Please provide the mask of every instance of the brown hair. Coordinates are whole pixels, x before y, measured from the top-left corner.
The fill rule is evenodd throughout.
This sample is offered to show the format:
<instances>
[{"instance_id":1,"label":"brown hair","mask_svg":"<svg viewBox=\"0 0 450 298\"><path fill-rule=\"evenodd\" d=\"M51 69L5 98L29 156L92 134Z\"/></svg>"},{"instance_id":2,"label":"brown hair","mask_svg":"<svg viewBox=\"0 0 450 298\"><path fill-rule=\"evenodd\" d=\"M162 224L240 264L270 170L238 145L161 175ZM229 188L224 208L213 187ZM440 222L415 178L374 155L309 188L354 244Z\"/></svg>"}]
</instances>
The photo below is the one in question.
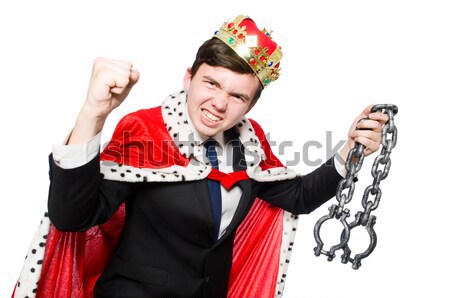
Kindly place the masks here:
<instances>
[{"instance_id":1,"label":"brown hair","mask_svg":"<svg viewBox=\"0 0 450 298\"><path fill-rule=\"evenodd\" d=\"M238 73L243 74L250 74L255 75L251 67L230 47L220 40L213 37L202 44L198 50L195 60L191 68L191 73L193 77L201 65L205 63L211 66L216 66L223 67ZM253 100L256 101L253 103L254 105L260 96L264 86L260 83Z\"/></svg>"}]
</instances>

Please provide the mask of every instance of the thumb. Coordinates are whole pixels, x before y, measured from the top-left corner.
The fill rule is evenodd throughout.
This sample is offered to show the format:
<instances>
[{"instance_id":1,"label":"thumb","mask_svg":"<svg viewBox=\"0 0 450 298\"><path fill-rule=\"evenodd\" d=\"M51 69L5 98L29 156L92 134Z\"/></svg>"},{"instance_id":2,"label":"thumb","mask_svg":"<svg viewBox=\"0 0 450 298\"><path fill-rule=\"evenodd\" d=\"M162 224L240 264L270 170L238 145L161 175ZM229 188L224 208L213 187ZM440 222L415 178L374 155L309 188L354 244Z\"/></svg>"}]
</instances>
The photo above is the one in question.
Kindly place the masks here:
<instances>
[{"instance_id":1,"label":"thumb","mask_svg":"<svg viewBox=\"0 0 450 298\"><path fill-rule=\"evenodd\" d=\"M140 75L139 71L132 69L130 75L129 82L127 87L131 89L135 84L139 81Z\"/></svg>"},{"instance_id":2,"label":"thumb","mask_svg":"<svg viewBox=\"0 0 450 298\"><path fill-rule=\"evenodd\" d=\"M130 73L128 84L121 94L123 99L127 97L134 85L138 82L140 77L140 73L136 70L132 69Z\"/></svg>"},{"instance_id":3,"label":"thumb","mask_svg":"<svg viewBox=\"0 0 450 298\"><path fill-rule=\"evenodd\" d=\"M375 104L372 104L368 106L363 110L362 114L364 117L368 117L369 115L370 113L371 115L371 110L374 105Z\"/></svg>"}]
</instances>

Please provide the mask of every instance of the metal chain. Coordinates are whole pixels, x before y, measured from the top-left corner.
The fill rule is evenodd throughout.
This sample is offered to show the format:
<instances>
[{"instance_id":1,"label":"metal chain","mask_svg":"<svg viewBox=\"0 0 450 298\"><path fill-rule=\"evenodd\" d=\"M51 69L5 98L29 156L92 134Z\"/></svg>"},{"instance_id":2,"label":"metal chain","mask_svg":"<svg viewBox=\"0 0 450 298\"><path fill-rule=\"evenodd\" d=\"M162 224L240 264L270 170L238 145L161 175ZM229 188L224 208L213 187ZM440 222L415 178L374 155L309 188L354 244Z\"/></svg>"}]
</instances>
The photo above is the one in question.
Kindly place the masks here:
<instances>
[{"instance_id":1,"label":"metal chain","mask_svg":"<svg viewBox=\"0 0 450 298\"><path fill-rule=\"evenodd\" d=\"M353 269L358 269L361 265L361 260L372 253L377 243L377 236L373 227L376 221L376 216L370 214L372 211L378 208L382 194L380 186L381 181L388 176L391 165L390 155L397 142L397 129L394 123L394 117L398 111L397 106L390 104L380 104L372 107L371 112L382 112L388 115L388 121L382 126L382 149L379 155L375 159L371 171L373 179L373 183L366 188L363 195L362 202L363 211L359 211L355 216L355 220L351 223L347 223L347 219L350 215L349 209L344 207L352 200L355 188L356 175L361 168L364 160L364 156L363 152L365 148L362 144L356 143L354 148L351 149L347 157L345 166L347 171L346 177L341 180L336 191L336 197L338 205L333 204L329 209L329 214L322 217L318 220L314 228L314 235L317 245L314 250L316 256L325 255L328 257L328 261L332 261L335 257L335 252L341 248L344 252L342 256L342 263L348 263L350 260ZM321 227L323 223L333 218L339 220L344 227L341 233L340 242L332 247L328 250L323 249L324 244L320 236ZM368 248L364 252L357 254L352 258L350 249L348 245L352 229L358 226L364 226L370 237L370 243Z\"/></svg>"}]
</instances>

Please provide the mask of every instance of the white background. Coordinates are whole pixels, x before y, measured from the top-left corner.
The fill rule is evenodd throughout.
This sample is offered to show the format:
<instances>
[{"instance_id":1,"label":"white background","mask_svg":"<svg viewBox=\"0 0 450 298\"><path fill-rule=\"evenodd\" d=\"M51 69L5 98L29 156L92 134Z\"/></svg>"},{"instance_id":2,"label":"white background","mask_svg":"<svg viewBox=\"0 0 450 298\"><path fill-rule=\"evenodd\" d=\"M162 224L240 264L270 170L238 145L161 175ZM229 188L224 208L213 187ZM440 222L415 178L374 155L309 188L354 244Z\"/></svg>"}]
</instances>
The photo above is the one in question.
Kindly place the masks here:
<instances>
[{"instance_id":1,"label":"white background","mask_svg":"<svg viewBox=\"0 0 450 298\"><path fill-rule=\"evenodd\" d=\"M331 264L324 256L314 257L313 227L318 218L328 213L327 209L335 200L326 204L310 215L301 217L284 297L450 297L447 289L449 260L448 251L449 201L444 192L448 183L448 122L443 104L450 99L450 11L446 1L349 0L341 1L193 1L95 1L19 1L0 3L0 82L1 114L0 118L2 170L0 174L1 189L0 297L8 297L12 291L33 234L46 207L48 176L47 158L52 144L61 142L71 128L85 96L93 59L100 56L131 60L142 75L127 101L110 116L103 136L105 142L119 118L136 109L158 105L166 95L181 88L184 71L192 62L198 46L218 29L222 22L239 14L248 14L262 27L273 28L274 38L284 49L281 78L266 90L250 116L258 120L275 141L292 141L294 146L280 159L289 161L311 140L321 142L323 148L309 148L310 159L326 159L326 131L333 131L333 145L346 137L348 128L355 117L370 103L395 103L400 108L396 120L398 129L398 145L393 151L391 173L381 185L383 194L379 208L373 212L377 217L378 246L358 271L340 263L340 254ZM371 181L369 170L373 160L367 157L351 206L352 216L360 207L361 193ZM363 231L354 235L353 245L363 250L369 244ZM294 166L299 172L306 173L314 169L303 161Z\"/></svg>"}]
</instances>

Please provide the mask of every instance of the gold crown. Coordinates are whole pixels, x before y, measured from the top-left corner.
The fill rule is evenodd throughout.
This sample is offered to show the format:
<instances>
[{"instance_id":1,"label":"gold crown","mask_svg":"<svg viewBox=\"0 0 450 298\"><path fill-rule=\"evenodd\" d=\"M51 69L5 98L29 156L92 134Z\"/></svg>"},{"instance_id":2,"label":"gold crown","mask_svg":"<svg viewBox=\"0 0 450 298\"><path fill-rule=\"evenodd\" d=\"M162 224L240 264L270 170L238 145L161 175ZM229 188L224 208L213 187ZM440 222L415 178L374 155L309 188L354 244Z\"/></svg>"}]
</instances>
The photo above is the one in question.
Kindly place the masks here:
<instances>
[{"instance_id":1,"label":"gold crown","mask_svg":"<svg viewBox=\"0 0 450 298\"><path fill-rule=\"evenodd\" d=\"M220 29L216 32L214 36L222 41L233 49L241 58L245 60L252 69L264 87L279 78L280 72L279 63L283 55L280 47L272 40L271 31L264 29L260 31L256 26L256 24L247 17L240 15L231 22L224 22ZM241 22L246 19L251 21L241 26ZM273 49L269 54L269 43Z\"/></svg>"}]
</instances>

